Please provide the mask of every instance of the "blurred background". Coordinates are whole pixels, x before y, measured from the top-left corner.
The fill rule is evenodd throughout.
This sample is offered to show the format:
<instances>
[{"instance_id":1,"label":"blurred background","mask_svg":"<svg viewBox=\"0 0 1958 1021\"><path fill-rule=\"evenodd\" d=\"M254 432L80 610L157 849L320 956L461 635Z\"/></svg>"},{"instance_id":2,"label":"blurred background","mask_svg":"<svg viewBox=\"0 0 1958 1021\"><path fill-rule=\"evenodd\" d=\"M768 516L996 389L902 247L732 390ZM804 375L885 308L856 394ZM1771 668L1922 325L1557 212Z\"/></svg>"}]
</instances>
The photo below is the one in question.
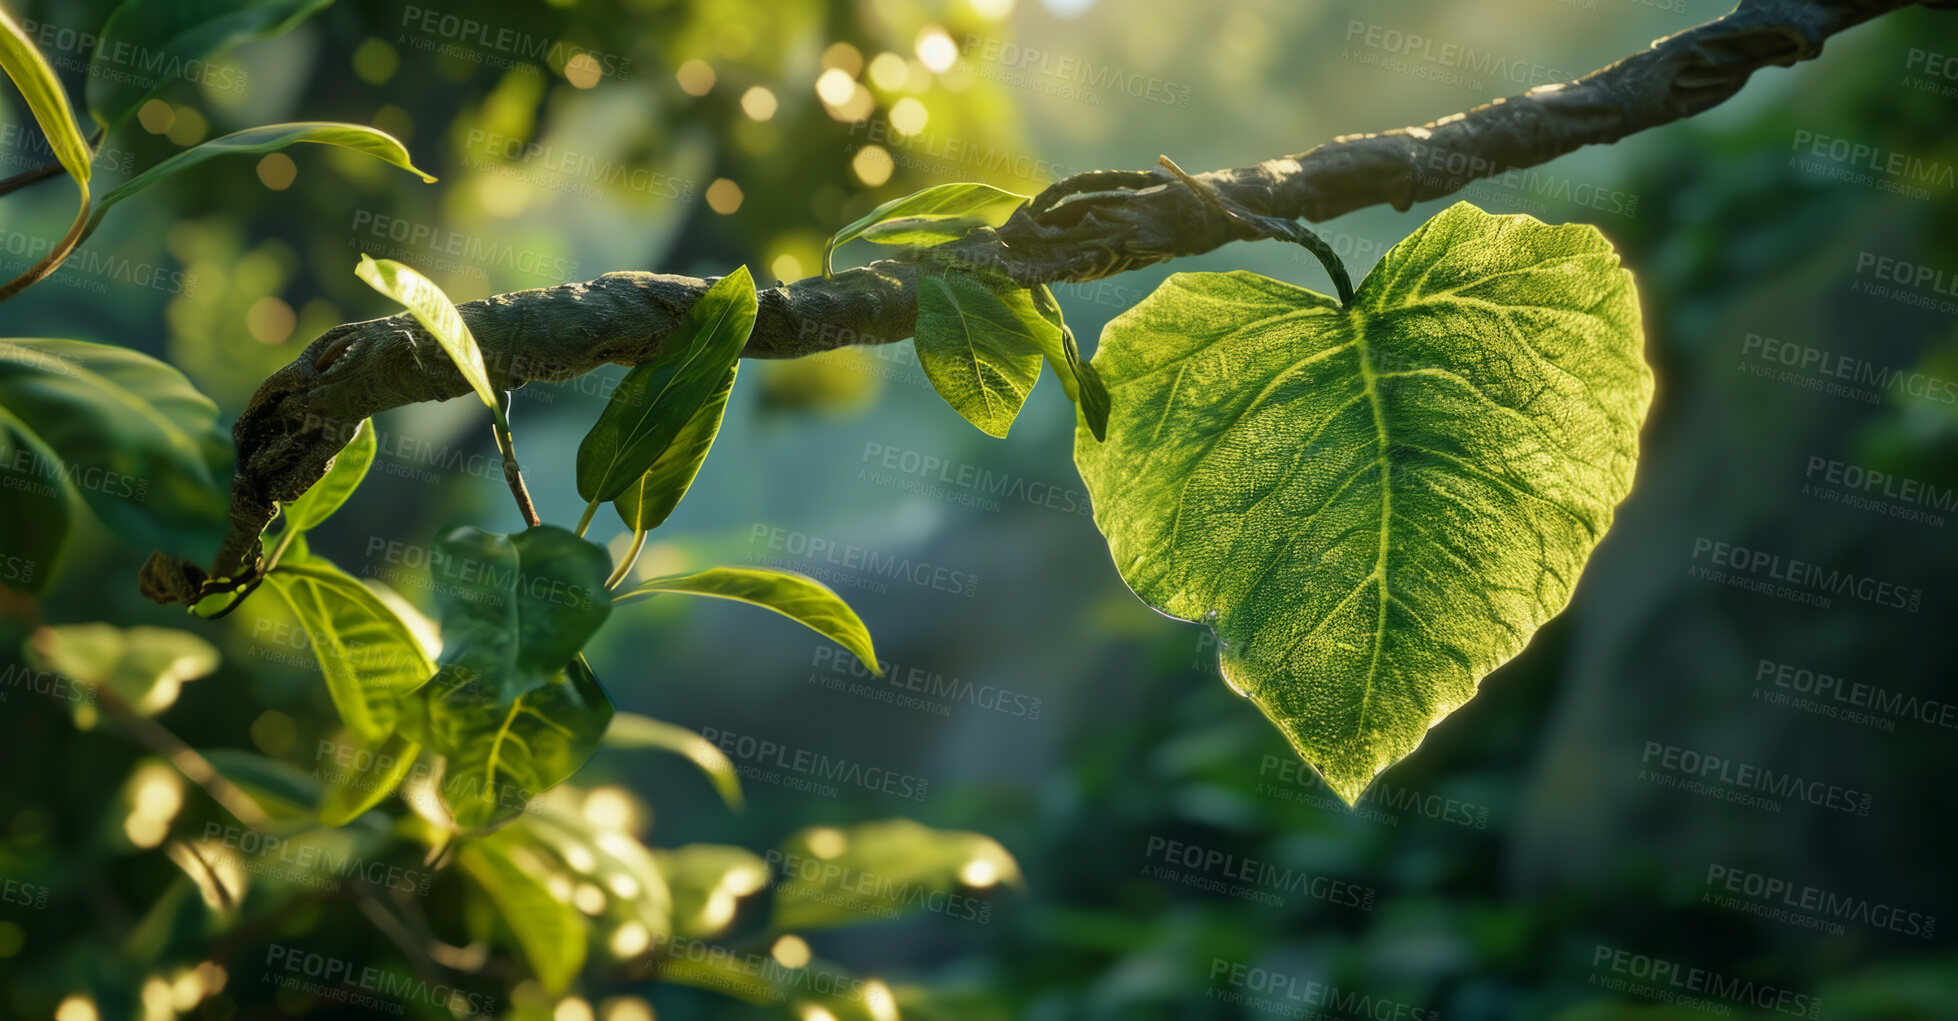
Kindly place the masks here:
<instances>
[{"instance_id":1,"label":"blurred background","mask_svg":"<svg viewBox=\"0 0 1958 1021\"><path fill-rule=\"evenodd\" d=\"M1638 276L1658 388L1638 484L1569 609L1349 811L1219 677L1207 630L1151 613L1115 574L1071 462L1073 411L1051 379L1041 382L1009 441L990 441L942 405L905 343L744 367L712 458L640 563L646 575L743 560L805 570L856 606L892 667L882 682L793 624L736 606L662 601L622 610L589 652L621 710L890 770L923 782L917 799L847 786L821 793L750 779L746 811L732 814L685 761L603 752L575 783L629 791L653 842L775 846L792 830L901 816L996 837L1019 861L1027 886L984 893L984 912L941 912L809 937L821 958L935 992L918 1017L1036 1019L1958 1018L1952 788L1958 459L1958 20L1914 8L1832 39L1820 61L1765 73L1711 114L1467 188L1484 209L1597 224ZM762 284L819 273L824 238L877 203L933 184L974 179L1027 194L1081 169L1149 167L1163 153L1192 170L1249 164L1348 133L1411 125L1590 70L1724 11L1712 1L952 0L656 0L432 6L341 0L285 36L245 45L159 97L97 163L110 183L216 134L278 120L350 120L393 132L439 184L325 146L214 162L124 204L57 276L4 307L5 333L122 343L170 360L234 417L260 382L330 326L394 311L351 272L361 252L416 265L460 301L630 268L711 276L746 262ZM41 904L0 903L0 1015L34 1017L82 971L130 972L142 918L177 870L129 817L145 753L27 691L0 690L0 876L48 891ZM313 547L422 601L396 551L457 523L517 529L480 408L458 400L385 414L375 471ZM186 686L163 720L194 746L250 748L307 766L332 714L309 654L279 641L285 610L264 596L201 631L225 654L218 673ZM399 968L359 911L342 905L240 939L229 986L186 1011L201 1018L364 1016L258 982L252 938ZM570 456L623 369L519 392L512 418L544 520L576 520ZM133 580L143 554L94 525L42 609L49 620L187 625L180 612L143 603ZM763 1009L598 962L558 1021L764 1017ZM108 3L6 1L15 16L55 29L42 46L73 89ZM1356 277L1442 204L1361 211L1320 226ZM1820 589L1754 591L1753 550L1916 592L1903 609ZM7 199L0 248L10 276L73 215L59 184ZM1083 347L1172 268L1055 289ZM1303 250L1239 243L1173 269L1246 269L1330 291ZM12 92L0 104L9 173L44 154ZM1751 777L1766 769L1833 796L1765 792Z\"/></svg>"}]
</instances>

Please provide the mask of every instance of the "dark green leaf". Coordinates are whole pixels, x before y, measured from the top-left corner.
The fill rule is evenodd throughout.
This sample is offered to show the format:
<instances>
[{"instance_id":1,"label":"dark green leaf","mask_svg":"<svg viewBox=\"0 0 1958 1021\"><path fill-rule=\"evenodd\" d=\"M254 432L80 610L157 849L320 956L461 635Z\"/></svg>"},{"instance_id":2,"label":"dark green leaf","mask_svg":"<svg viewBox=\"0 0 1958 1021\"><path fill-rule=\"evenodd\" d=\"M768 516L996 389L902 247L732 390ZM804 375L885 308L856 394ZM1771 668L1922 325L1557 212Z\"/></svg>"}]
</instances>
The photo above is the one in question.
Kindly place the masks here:
<instances>
[{"instance_id":1,"label":"dark green leaf","mask_svg":"<svg viewBox=\"0 0 1958 1021\"><path fill-rule=\"evenodd\" d=\"M720 391L752 331L757 313L757 299L749 272L744 265L716 282L692 305L666 342L670 352L631 369L578 449L577 489L586 501L613 501L650 471L694 417Z\"/></svg>"},{"instance_id":2,"label":"dark green leaf","mask_svg":"<svg viewBox=\"0 0 1958 1021\"><path fill-rule=\"evenodd\" d=\"M717 567L691 575L652 579L616 596L615 603L623 604L665 593L680 593L734 600L766 608L793 619L848 649L878 676L882 675L867 627L842 598L817 580L792 572L761 568Z\"/></svg>"},{"instance_id":3,"label":"dark green leaf","mask_svg":"<svg viewBox=\"0 0 1958 1021\"><path fill-rule=\"evenodd\" d=\"M569 777L584 765L595 751L614 711L610 700L580 656L551 681L512 700L501 699L494 685L481 683L453 667L444 667L415 697L404 702L403 733L445 757L440 793L457 829L473 832L495 826L521 814L533 799Z\"/></svg>"},{"instance_id":4,"label":"dark green leaf","mask_svg":"<svg viewBox=\"0 0 1958 1021\"><path fill-rule=\"evenodd\" d=\"M1029 198L980 183L953 183L931 187L882 204L836 233L827 244L824 253L824 274L831 272L833 249L859 236L877 243L914 246L939 244L956 239L981 226L998 227Z\"/></svg>"},{"instance_id":5,"label":"dark green leaf","mask_svg":"<svg viewBox=\"0 0 1958 1021\"><path fill-rule=\"evenodd\" d=\"M625 490L614 500L614 506L625 525L637 531L649 531L664 522L684 496L707 456L719 429L737 372L737 366L730 369L720 387L698 408L638 482Z\"/></svg>"},{"instance_id":6,"label":"dark green leaf","mask_svg":"<svg viewBox=\"0 0 1958 1021\"><path fill-rule=\"evenodd\" d=\"M843 828L815 827L794 834L784 845L778 867L773 928L779 931L822 929L890 920L938 901L949 916L972 918L985 908L975 896L1002 883L1017 886L1021 881L1016 859L992 838L976 833L933 829L908 819L894 819Z\"/></svg>"},{"instance_id":7,"label":"dark green leaf","mask_svg":"<svg viewBox=\"0 0 1958 1021\"><path fill-rule=\"evenodd\" d=\"M80 499L66 478L32 470L35 465L60 465L60 459L29 429L0 405L0 483L6 490L7 527L0 529L0 584L35 595L47 589L58 572L71 522L71 503Z\"/></svg>"},{"instance_id":8,"label":"dark green leaf","mask_svg":"<svg viewBox=\"0 0 1958 1021\"><path fill-rule=\"evenodd\" d=\"M197 560L208 559L221 541L228 522L231 445L228 431L218 425L218 408L173 367L125 348L67 340L0 340L0 418L11 417L17 428L33 433L55 460L25 465L8 463L9 472L37 475L36 482L75 490L112 530L133 543Z\"/></svg>"},{"instance_id":9,"label":"dark green leaf","mask_svg":"<svg viewBox=\"0 0 1958 1021\"><path fill-rule=\"evenodd\" d=\"M520 694L543 686L562 671L612 612L605 588L611 561L603 548L554 526L535 526L511 537L464 526L438 539L429 564L441 617L444 646L438 665L446 672L488 686L506 706Z\"/></svg>"},{"instance_id":10,"label":"dark green leaf","mask_svg":"<svg viewBox=\"0 0 1958 1021\"><path fill-rule=\"evenodd\" d=\"M1429 730L1474 695L1482 678L1522 650L1538 627L1560 611L1633 480L1639 432L1652 392L1634 283L1606 239L1591 226L1547 226L1527 216L1492 216L1458 202L1394 248L1358 288L1353 306L1251 273L1179 274L1108 326L1094 361L1120 396L1102 444L1077 431L1076 459L1117 567L1136 594L1166 614L1209 623L1219 636L1225 679L1257 704L1349 804L1379 773L1411 752Z\"/></svg>"},{"instance_id":11,"label":"dark green leaf","mask_svg":"<svg viewBox=\"0 0 1958 1021\"><path fill-rule=\"evenodd\" d=\"M337 454L325 475L298 499L283 506L288 527L301 531L313 529L322 523L347 500L364 479L377 452L378 442L371 418L360 423L352 440Z\"/></svg>"},{"instance_id":12,"label":"dark green leaf","mask_svg":"<svg viewBox=\"0 0 1958 1021\"><path fill-rule=\"evenodd\" d=\"M640 749L665 751L681 755L691 761L708 777L729 807L739 811L744 801L737 768L720 749L701 735L684 727L632 713L618 713L603 738L606 747L634 750Z\"/></svg>"},{"instance_id":13,"label":"dark green leaf","mask_svg":"<svg viewBox=\"0 0 1958 1021\"><path fill-rule=\"evenodd\" d=\"M379 596L326 559L289 550L266 581L283 598L306 631L334 706L350 730L364 741L379 742L388 736L397 721L397 700L419 688L436 670L406 624Z\"/></svg>"},{"instance_id":14,"label":"dark green leaf","mask_svg":"<svg viewBox=\"0 0 1958 1021\"><path fill-rule=\"evenodd\" d=\"M127 0L112 13L104 25L90 64L86 90L87 104L97 123L112 128L137 110L146 99L181 77L182 69L201 67L206 60L250 39L280 34L328 4L331 0Z\"/></svg>"},{"instance_id":15,"label":"dark green leaf","mask_svg":"<svg viewBox=\"0 0 1958 1021\"><path fill-rule=\"evenodd\" d=\"M1004 438L1036 381L1053 326L1036 311L1029 291L1009 286L999 288L969 275L955 274L947 276L927 276L920 279L915 345L920 364L936 390L955 410L987 434Z\"/></svg>"}]
</instances>

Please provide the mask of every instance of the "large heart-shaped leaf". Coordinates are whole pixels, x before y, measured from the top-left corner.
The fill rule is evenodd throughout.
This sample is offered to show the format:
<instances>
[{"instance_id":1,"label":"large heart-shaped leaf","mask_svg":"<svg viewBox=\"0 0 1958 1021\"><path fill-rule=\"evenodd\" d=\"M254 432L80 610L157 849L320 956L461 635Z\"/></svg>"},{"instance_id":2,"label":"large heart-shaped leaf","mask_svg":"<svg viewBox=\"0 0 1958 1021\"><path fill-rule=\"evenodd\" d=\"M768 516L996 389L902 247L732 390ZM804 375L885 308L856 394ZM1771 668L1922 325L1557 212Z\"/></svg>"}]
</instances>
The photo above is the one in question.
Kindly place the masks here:
<instances>
[{"instance_id":1,"label":"large heart-shaped leaf","mask_svg":"<svg viewBox=\"0 0 1958 1021\"><path fill-rule=\"evenodd\" d=\"M1602 234L1587 225L1548 226L1526 216L1493 216L1458 202L1394 248L1359 287L1353 305L1249 273L1179 274L1107 327L1094 361L1116 399L1105 443L1077 430L1076 459L1119 572L1140 597L1167 614L1210 624L1219 636L1224 677L1263 710L1342 798L1353 803L1377 774L1412 751L1430 728L1474 695L1481 678L1520 652L1537 628L1567 605L1580 571L1633 483L1640 427L1652 392L1633 281Z\"/></svg>"},{"instance_id":2,"label":"large heart-shaped leaf","mask_svg":"<svg viewBox=\"0 0 1958 1021\"><path fill-rule=\"evenodd\" d=\"M733 600L766 608L800 623L851 651L875 674L883 676L868 630L856 613L835 592L816 580L797 573L763 568L717 567L691 575L651 579L619 595L614 602L623 604L670 592Z\"/></svg>"},{"instance_id":3,"label":"large heart-shaped leaf","mask_svg":"<svg viewBox=\"0 0 1958 1021\"><path fill-rule=\"evenodd\" d=\"M988 435L1004 437L1037 381L1045 347L1059 347L1058 329L1035 309L1032 296L1026 289L995 285L966 274L924 276L919 282L918 312L914 342L919 362L936 391L955 410ZM1044 331L1056 334L1050 341L1039 336Z\"/></svg>"},{"instance_id":4,"label":"large heart-shaped leaf","mask_svg":"<svg viewBox=\"0 0 1958 1021\"><path fill-rule=\"evenodd\" d=\"M554 526L537 526L509 536L464 526L438 538L429 568L442 621L443 649L438 666L458 680L485 686L506 706L522 693L540 688L561 672L612 612L604 587L611 565L605 549Z\"/></svg>"},{"instance_id":5,"label":"large heart-shaped leaf","mask_svg":"<svg viewBox=\"0 0 1958 1021\"><path fill-rule=\"evenodd\" d=\"M660 355L629 370L577 452L576 477L579 496L593 503L614 500L645 476L695 417L720 392L749 337L757 317L758 301L749 271L742 265L707 289L688 310Z\"/></svg>"},{"instance_id":6,"label":"large heart-shaped leaf","mask_svg":"<svg viewBox=\"0 0 1958 1021\"><path fill-rule=\"evenodd\" d=\"M396 702L428 681L436 669L403 620L372 590L324 558L288 552L266 580L283 598L305 630L334 706L350 731L365 741L378 742L388 737L396 724Z\"/></svg>"},{"instance_id":7,"label":"large heart-shaped leaf","mask_svg":"<svg viewBox=\"0 0 1958 1021\"><path fill-rule=\"evenodd\" d=\"M173 82L184 80L185 68L201 68L205 60L250 39L280 34L328 4L332 0L127 0L113 12L105 24L90 63L86 92L87 104L97 123L111 128L134 112L149 97Z\"/></svg>"},{"instance_id":8,"label":"large heart-shaped leaf","mask_svg":"<svg viewBox=\"0 0 1958 1021\"><path fill-rule=\"evenodd\" d=\"M414 698L403 701L402 733L446 757L439 792L457 829L476 832L502 823L524 812L534 798L571 776L589 760L597 748L613 712L612 703L582 657L576 657L556 678L511 700L500 699L494 685L481 683L462 671L444 667Z\"/></svg>"},{"instance_id":9,"label":"large heart-shaped leaf","mask_svg":"<svg viewBox=\"0 0 1958 1021\"><path fill-rule=\"evenodd\" d=\"M57 339L0 339L0 419L14 436L12 456L0 473L21 478L10 490L46 496L51 489L76 494L115 532L132 542L189 558L206 559L221 541L228 519L228 479L233 454L228 431L218 425L218 408L177 370L143 354L113 346Z\"/></svg>"}]
</instances>

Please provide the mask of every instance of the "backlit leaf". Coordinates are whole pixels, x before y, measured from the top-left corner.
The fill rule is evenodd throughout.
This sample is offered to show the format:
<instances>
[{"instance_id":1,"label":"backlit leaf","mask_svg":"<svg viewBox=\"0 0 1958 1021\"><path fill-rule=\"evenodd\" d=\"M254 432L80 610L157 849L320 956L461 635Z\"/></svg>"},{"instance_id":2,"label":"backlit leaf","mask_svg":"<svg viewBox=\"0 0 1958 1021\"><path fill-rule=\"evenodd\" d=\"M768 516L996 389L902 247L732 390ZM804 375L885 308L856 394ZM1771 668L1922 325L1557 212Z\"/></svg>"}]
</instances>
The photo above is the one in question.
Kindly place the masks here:
<instances>
[{"instance_id":1,"label":"backlit leaf","mask_svg":"<svg viewBox=\"0 0 1958 1021\"><path fill-rule=\"evenodd\" d=\"M416 690L435 673L435 668L404 622L370 589L325 559L288 551L265 582L280 594L304 628L335 708L354 736L375 743L387 737L396 724L398 699Z\"/></svg>"},{"instance_id":2,"label":"backlit leaf","mask_svg":"<svg viewBox=\"0 0 1958 1021\"><path fill-rule=\"evenodd\" d=\"M618 713L603 738L604 747L631 750L659 750L681 755L696 765L709 779L729 807L739 810L744 802L737 768L719 748L700 734L683 727L634 713Z\"/></svg>"},{"instance_id":3,"label":"backlit leaf","mask_svg":"<svg viewBox=\"0 0 1958 1021\"><path fill-rule=\"evenodd\" d=\"M355 274L375 289L401 303L445 351L474 391L490 410L499 425L507 428L507 421L490 381L479 346L456 307L439 287L411 267L389 259L375 260L363 253Z\"/></svg>"},{"instance_id":4,"label":"backlit leaf","mask_svg":"<svg viewBox=\"0 0 1958 1021\"><path fill-rule=\"evenodd\" d=\"M1397 245L1358 288L1353 306L1251 273L1179 274L1107 327L1095 360L1116 399L1104 444L1077 430L1076 459L1118 570L1140 597L1167 614L1209 624L1218 633L1225 679L1259 706L1345 801L1354 802L1379 773L1412 751L1429 729L1473 696L1482 678L1521 651L1538 627L1561 610L1634 478L1640 428L1652 391L1633 280L1607 241L1591 226L1548 226L1526 216L1492 216L1459 202Z\"/></svg>"},{"instance_id":5,"label":"backlit leaf","mask_svg":"<svg viewBox=\"0 0 1958 1021\"><path fill-rule=\"evenodd\" d=\"M981 897L1000 884L1018 885L1021 880L1017 862L996 840L978 833L934 829L907 819L893 819L847 827L815 827L795 833L771 859L776 871L774 928L779 931L813 930L892 920L916 911L933 911L968 922L990 916L990 905Z\"/></svg>"},{"instance_id":6,"label":"backlit leaf","mask_svg":"<svg viewBox=\"0 0 1958 1021\"><path fill-rule=\"evenodd\" d=\"M1005 222L1015 210L1028 201L1028 197L983 184L962 182L933 186L882 204L837 232L824 247L824 272L831 273L833 249L859 236L876 243L915 246L939 244L956 239L981 226L997 227Z\"/></svg>"},{"instance_id":7,"label":"backlit leaf","mask_svg":"<svg viewBox=\"0 0 1958 1021\"><path fill-rule=\"evenodd\" d=\"M352 440L335 457L326 474L300 497L283 507L288 527L302 531L313 529L322 523L347 500L364 479L377 452L377 438L371 419L364 419L359 425Z\"/></svg>"},{"instance_id":8,"label":"backlit leaf","mask_svg":"<svg viewBox=\"0 0 1958 1021\"><path fill-rule=\"evenodd\" d=\"M920 364L936 391L960 414L989 435L1004 438L1037 380L1047 341L1041 335L1055 328L1035 310L1030 293L1024 289L994 286L968 274L924 276L920 279L915 345Z\"/></svg>"},{"instance_id":9,"label":"backlit leaf","mask_svg":"<svg viewBox=\"0 0 1958 1021\"><path fill-rule=\"evenodd\" d=\"M867 627L843 599L819 581L793 572L759 568L718 567L690 575L648 580L617 596L614 602L623 604L665 593L681 593L740 601L775 611L807 626L854 653L874 674L882 675Z\"/></svg>"},{"instance_id":10,"label":"backlit leaf","mask_svg":"<svg viewBox=\"0 0 1958 1021\"><path fill-rule=\"evenodd\" d=\"M551 993L562 993L583 966L586 954L586 922L575 908L553 896L546 882L554 872L515 830L463 843L457 852L456 862L491 900L539 982Z\"/></svg>"}]
</instances>

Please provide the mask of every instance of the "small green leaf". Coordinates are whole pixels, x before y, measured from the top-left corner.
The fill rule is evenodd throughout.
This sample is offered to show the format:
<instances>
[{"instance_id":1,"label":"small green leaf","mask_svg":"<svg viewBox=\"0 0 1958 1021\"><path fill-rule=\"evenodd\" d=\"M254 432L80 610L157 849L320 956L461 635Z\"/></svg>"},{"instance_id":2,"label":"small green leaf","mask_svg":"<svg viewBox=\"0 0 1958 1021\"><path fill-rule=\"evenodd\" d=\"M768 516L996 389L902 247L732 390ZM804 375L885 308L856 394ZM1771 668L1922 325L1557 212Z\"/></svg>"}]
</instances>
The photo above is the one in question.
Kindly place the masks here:
<instances>
[{"instance_id":1,"label":"small green leaf","mask_svg":"<svg viewBox=\"0 0 1958 1021\"><path fill-rule=\"evenodd\" d=\"M832 590L812 578L792 572L759 568L717 567L694 574L649 580L617 596L613 602L620 605L664 593L680 593L733 600L760 606L793 619L851 651L870 671L882 676L869 631L854 611Z\"/></svg>"},{"instance_id":2,"label":"small green leaf","mask_svg":"<svg viewBox=\"0 0 1958 1021\"><path fill-rule=\"evenodd\" d=\"M415 764L420 751L420 746L400 733L392 733L381 743L363 742L348 735L345 741L333 741L334 755L322 762L314 775L324 786L324 796L318 805L318 820L322 825L336 827L351 822L397 791Z\"/></svg>"},{"instance_id":3,"label":"small green leaf","mask_svg":"<svg viewBox=\"0 0 1958 1021\"><path fill-rule=\"evenodd\" d=\"M175 369L148 356L120 347L68 340L0 339L0 420L40 440L34 451L55 456L28 464L9 462L6 473L24 475L23 483L75 492L115 532L130 542L196 560L208 559L221 541L228 523L228 485L233 451L228 430L218 424L218 408Z\"/></svg>"},{"instance_id":4,"label":"small green leaf","mask_svg":"<svg viewBox=\"0 0 1958 1021\"><path fill-rule=\"evenodd\" d=\"M721 386L696 410L636 484L628 487L614 501L614 506L624 524L636 532L649 531L663 523L684 496L704 462L718 432L738 369L738 365L729 370Z\"/></svg>"},{"instance_id":5,"label":"small green leaf","mask_svg":"<svg viewBox=\"0 0 1958 1021\"><path fill-rule=\"evenodd\" d=\"M406 625L378 595L325 559L290 549L266 581L278 592L306 630L330 697L347 728L363 741L378 742L389 736L397 721L397 700L420 688L436 670Z\"/></svg>"},{"instance_id":6,"label":"small green leaf","mask_svg":"<svg viewBox=\"0 0 1958 1021\"><path fill-rule=\"evenodd\" d=\"M1521 651L1537 629L1565 607L1585 563L1632 485L1640 430L1652 392L1634 283L1604 236L1587 225L1548 226L1527 216L1493 216L1459 202L1393 248L1359 287L1352 305L1250 273L1178 274L1106 328L1095 362L1119 398L1102 444L1077 431L1075 457L1118 570L1138 596L1168 615L1209 623L1219 636L1225 680L1254 701L1348 804L1476 691L1481 679Z\"/></svg>"},{"instance_id":7,"label":"small green leaf","mask_svg":"<svg viewBox=\"0 0 1958 1021\"><path fill-rule=\"evenodd\" d=\"M893 919L939 902L948 916L972 918L982 909L975 896L1002 883L1018 886L1021 880L1017 861L996 840L978 833L934 829L907 819L894 819L842 828L815 827L793 834L774 861L777 872L773 928L777 931L824 929Z\"/></svg>"},{"instance_id":8,"label":"small green leaf","mask_svg":"<svg viewBox=\"0 0 1958 1021\"><path fill-rule=\"evenodd\" d=\"M1051 324L1035 310L1030 293L1021 288L998 289L972 276L957 274L920 278L915 345L921 366L937 392L960 414L989 435L1004 438L1037 380Z\"/></svg>"},{"instance_id":9,"label":"small green leaf","mask_svg":"<svg viewBox=\"0 0 1958 1021\"><path fill-rule=\"evenodd\" d=\"M880 205L836 233L824 247L824 274L832 273L832 253L837 247L859 236L877 243L915 246L938 244L958 239L979 226L996 227L1006 222L1013 212L1028 201L1028 197L978 183L953 183L927 188Z\"/></svg>"},{"instance_id":10,"label":"small green leaf","mask_svg":"<svg viewBox=\"0 0 1958 1021\"><path fill-rule=\"evenodd\" d=\"M437 180L412 165L408 152L394 137L375 129L359 125L329 122L300 122L255 127L228 134L186 149L155 165L99 198L83 235L93 234L109 208L166 178L191 169L204 162L220 156L267 153L301 143L333 145L370 155L422 177L426 183ZM397 297L393 292L375 284L376 288Z\"/></svg>"},{"instance_id":11,"label":"small green leaf","mask_svg":"<svg viewBox=\"0 0 1958 1021\"><path fill-rule=\"evenodd\" d=\"M558 676L612 612L604 587L611 565L605 549L554 526L535 526L511 537L466 526L451 531L436 541L429 566L444 634L440 668L491 688L504 705Z\"/></svg>"},{"instance_id":12,"label":"small green leaf","mask_svg":"<svg viewBox=\"0 0 1958 1021\"><path fill-rule=\"evenodd\" d=\"M649 472L699 412L722 390L752 331L759 304L749 272L744 265L716 282L690 307L659 357L631 368L578 449L576 474L579 496L590 502L613 501Z\"/></svg>"},{"instance_id":13,"label":"small green leaf","mask_svg":"<svg viewBox=\"0 0 1958 1021\"><path fill-rule=\"evenodd\" d=\"M1042 343L1042 352L1049 368L1061 383L1069 399L1078 405L1093 435L1098 441L1105 438L1110 400L1105 384L1092 365L1081 359L1074 334L1064 323L1059 305L1045 284L1032 288L1033 303L1037 312L1053 328L1049 331L1035 331L1035 338Z\"/></svg>"},{"instance_id":14,"label":"small green leaf","mask_svg":"<svg viewBox=\"0 0 1958 1021\"><path fill-rule=\"evenodd\" d=\"M347 500L364 479L377 453L378 441L371 419L364 419L358 426L352 440L337 454L325 475L300 497L283 507L288 527L302 532L318 527Z\"/></svg>"},{"instance_id":15,"label":"small green leaf","mask_svg":"<svg viewBox=\"0 0 1958 1021\"><path fill-rule=\"evenodd\" d=\"M29 661L39 669L63 676L77 684L109 691L140 715L156 715L174 704L184 683L206 676L218 668L219 652L205 639L186 631L146 626L119 629L104 622L41 627L30 635L26 649Z\"/></svg>"},{"instance_id":16,"label":"small green leaf","mask_svg":"<svg viewBox=\"0 0 1958 1021\"><path fill-rule=\"evenodd\" d=\"M437 286L411 267L389 259L375 260L363 253L355 274L375 289L401 303L448 354L466 381L491 411L498 425L507 430L508 422L493 388L478 344L455 306Z\"/></svg>"},{"instance_id":17,"label":"small green leaf","mask_svg":"<svg viewBox=\"0 0 1958 1021\"><path fill-rule=\"evenodd\" d=\"M136 111L146 99L173 82L182 80L182 69L203 67L206 60L250 39L281 34L326 5L331 0L127 0L108 17L90 63L86 91L88 105L97 123L110 129Z\"/></svg>"},{"instance_id":18,"label":"small green leaf","mask_svg":"<svg viewBox=\"0 0 1958 1021\"><path fill-rule=\"evenodd\" d=\"M604 747L632 750L659 750L679 754L695 764L710 780L725 802L738 812L743 806L743 796L737 768L720 749L698 733L683 727L634 713L618 713L603 738Z\"/></svg>"},{"instance_id":19,"label":"small green leaf","mask_svg":"<svg viewBox=\"0 0 1958 1021\"><path fill-rule=\"evenodd\" d=\"M202 755L219 773L249 796L274 819L288 821L313 817L325 791L318 780L290 764L242 749L219 748L202 750Z\"/></svg>"},{"instance_id":20,"label":"small green leaf","mask_svg":"<svg viewBox=\"0 0 1958 1021\"><path fill-rule=\"evenodd\" d=\"M545 803L491 839L521 839L547 859L551 871L567 876L574 874L590 880L604 891L604 908L589 925L613 930L614 946L656 942L668 938L672 931L673 898L652 851L627 831L600 825L585 813L566 804ZM620 932L636 926L641 932Z\"/></svg>"},{"instance_id":21,"label":"small green leaf","mask_svg":"<svg viewBox=\"0 0 1958 1021\"><path fill-rule=\"evenodd\" d=\"M24 31L5 10L0 10L0 66L22 94L32 115L44 134L54 155L63 168L81 186L85 206L91 172L92 152L78 126L72 108L56 74Z\"/></svg>"},{"instance_id":22,"label":"small green leaf","mask_svg":"<svg viewBox=\"0 0 1958 1021\"><path fill-rule=\"evenodd\" d=\"M577 772L595 752L614 710L608 696L581 656L571 661L559 677L508 702L500 698L493 684L480 683L465 672L446 667L403 705L402 733L446 757L439 791L457 829L467 832L483 831L522 814L535 798Z\"/></svg>"},{"instance_id":23,"label":"small green leaf","mask_svg":"<svg viewBox=\"0 0 1958 1021\"><path fill-rule=\"evenodd\" d=\"M462 844L455 860L495 906L536 977L549 993L562 994L581 969L587 953L586 922L575 908L553 896L546 882L551 875L563 874L550 868L514 829Z\"/></svg>"},{"instance_id":24,"label":"small green leaf","mask_svg":"<svg viewBox=\"0 0 1958 1021\"><path fill-rule=\"evenodd\" d=\"M652 851L653 857L672 895L672 926L675 933L688 939L711 940L724 934L736 919L738 901L765 889L769 880L769 868L761 858L745 848L724 845L692 844L673 849Z\"/></svg>"}]
</instances>

